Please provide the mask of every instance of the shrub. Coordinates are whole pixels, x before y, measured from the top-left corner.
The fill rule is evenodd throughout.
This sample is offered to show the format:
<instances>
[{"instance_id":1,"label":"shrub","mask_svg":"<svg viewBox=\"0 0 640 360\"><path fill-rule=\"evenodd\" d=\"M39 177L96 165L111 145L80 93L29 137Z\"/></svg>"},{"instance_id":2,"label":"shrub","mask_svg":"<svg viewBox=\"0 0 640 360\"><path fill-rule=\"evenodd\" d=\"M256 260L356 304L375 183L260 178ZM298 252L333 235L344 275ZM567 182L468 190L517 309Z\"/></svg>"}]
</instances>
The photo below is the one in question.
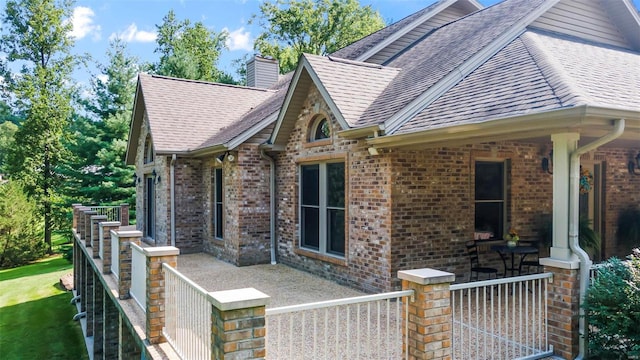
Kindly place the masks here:
<instances>
[{"instance_id":1,"label":"shrub","mask_svg":"<svg viewBox=\"0 0 640 360\"><path fill-rule=\"evenodd\" d=\"M640 355L640 283L640 249L635 249L627 262L615 258L609 259L604 266L598 269L593 283L587 291L583 305L589 326L588 338L590 355L597 359L637 359Z\"/></svg>"},{"instance_id":2,"label":"shrub","mask_svg":"<svg viewBox=\"0 0 640 360\"><path fill-rule=\"evenodd\" d=\"M13 181L0 185L0 268L15 267L43 257L46 253L47 248L44 243L43 228L44 221L37 211L36 204L26 196L21 186Z\"/></svg>"}]
</instances>

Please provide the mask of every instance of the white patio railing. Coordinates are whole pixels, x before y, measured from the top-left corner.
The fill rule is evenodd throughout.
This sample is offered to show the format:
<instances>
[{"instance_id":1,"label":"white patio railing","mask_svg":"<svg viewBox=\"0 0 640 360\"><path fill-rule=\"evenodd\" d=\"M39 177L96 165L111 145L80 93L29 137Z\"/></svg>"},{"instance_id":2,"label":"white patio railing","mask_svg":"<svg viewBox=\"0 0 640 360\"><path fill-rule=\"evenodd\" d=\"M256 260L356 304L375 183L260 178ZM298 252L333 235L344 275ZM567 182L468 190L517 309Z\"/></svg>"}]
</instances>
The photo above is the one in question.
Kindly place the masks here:
<instances>
[{"instance_id":1,"label":"white patio railing","mask_svg":"<svg viewBox=\"0 0 640 360\"><path fill-rule=\"evenodd\" d=\"M207 291L164 262L162 266L164 272L165 286L165 325L162 333L174 349L183 359L211 359L211 319L212 305L208 298Z\"/></svg>"},{"instance_id":2,"label":"white patio railing","mask_svg":"<svg viewBox=\"0 0 640 360\"><path fill-rule=\"evenodd\" d=\"M120 247L119 240L119 236L113 232L111 234L111 272L113 276L117 279L119 278L119 253Z\"/></svg>"},{"instance_id":3,"label":"white patio railing","mask_svg":"<svg viewBox=\"0 0 640 360\"><path fill-rule=\"evenodd\" d=\"M408 333L407 329L402 330L403 303L413 296L413 289L394 292L298 305L266 309L267 325L267 359L401 359L403 355L403 335ZM406 306L404 316L408 316L408 306Z\"/></svg>"},{"instance_id":4,"label":"white patio railing","mask_svg":"<svg viewBox=\"0 0 640 360\"><path fill-rule=\"evenodd\" d=\"M552 273L539 274L452 285L450 286L453 324L453 347L452 351L453 359L536 359L550 356L554 351L548 344L547 315L547 284L552 278Z\"/></svg>"},{"instance_id":5,"label":"white patio railing","mask_svg":"<svg viewBox=\"0 0 640 360\"><path fill-rule=\"evenodd\" d=\"M92 211L96 211L98 216L99 215L104 215L108 216L106 221L120 221L121 215L121 207L119 206L91 206L89 207Z\"/></svg>"},{"instance_id":6,"label":"white patio railing","mask_svg":"<svg viewBox=\"0 0 640 360\"><path fill-rule=\"evenodd\" d=\"M145 312L146 310L146 256L142 247L134 243L131 243L132 250L131 275L131 283L130 294L132 297Z\"/></svg>"}]
</instances>

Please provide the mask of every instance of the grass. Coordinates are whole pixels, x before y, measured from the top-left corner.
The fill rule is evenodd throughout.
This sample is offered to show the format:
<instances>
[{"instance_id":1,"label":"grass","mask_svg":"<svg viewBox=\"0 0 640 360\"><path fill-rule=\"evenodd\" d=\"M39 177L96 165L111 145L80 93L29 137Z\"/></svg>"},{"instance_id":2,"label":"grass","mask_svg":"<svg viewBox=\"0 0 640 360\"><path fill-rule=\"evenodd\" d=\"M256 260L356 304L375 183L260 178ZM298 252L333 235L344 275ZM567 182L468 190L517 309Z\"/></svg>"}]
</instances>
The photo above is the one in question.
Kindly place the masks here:
<instances>
[{"instance_id":1,"label":"grass","mask_svg":"<svg viewBox=\"0 0 640 360\"><path fill-rule=\"evenodd\" d=\"M53 256L25 266L0 271L0 356L3 360L18 359L88 359L81 329L79 323L72 320L76 307L70 304L71 294L60 287L59 278L72 271L72 265L59 254ZM54 244L60 247L67 239L59 235L54 238Z\"/></svg>"}]
</instances>

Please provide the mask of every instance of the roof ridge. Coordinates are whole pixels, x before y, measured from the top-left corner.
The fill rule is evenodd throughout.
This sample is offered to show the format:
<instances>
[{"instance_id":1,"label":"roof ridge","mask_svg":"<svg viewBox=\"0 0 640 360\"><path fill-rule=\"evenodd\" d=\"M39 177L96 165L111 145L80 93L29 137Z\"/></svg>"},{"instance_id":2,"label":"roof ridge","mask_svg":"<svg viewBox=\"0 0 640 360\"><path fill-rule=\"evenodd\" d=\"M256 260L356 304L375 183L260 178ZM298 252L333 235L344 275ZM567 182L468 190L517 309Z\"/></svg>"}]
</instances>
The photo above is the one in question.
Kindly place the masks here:
<instances>
[{"instance_id":1,"label":"roof ridge","mask_svg":"<svg viewBox=\"0 0 640 360\"><path fill-rule=\"evenodd\" d=\"M155 74L149 74L141 71L140 75L145 75L154 78L166 80L176 81L188 83L194 83L198 84L216 86L234 88L240 89L255 90L263 92L276 92L277 90L266 89L264 88L253 87L238 85L228 84L216 82L201 80L187 79L168 76Z\"/></svg>"},{"instance_id":2,"label":"roof ridge","mask_svg":"<svg viewBox=\"0 0 640 360\"><path fill-rule=\"evenodd\" d=\"M572 78L562 71L563 67L556 57L543 46L540 39L535 31L528 30L521 36L522 42L525 47L534 60L545 79L551 87L563 106L573 99L576 103L572 105L579 105L586 104L593 100ZM562 94L557 91L564 86L569 90L566 94Z\"/></svg>"}]
</instances>

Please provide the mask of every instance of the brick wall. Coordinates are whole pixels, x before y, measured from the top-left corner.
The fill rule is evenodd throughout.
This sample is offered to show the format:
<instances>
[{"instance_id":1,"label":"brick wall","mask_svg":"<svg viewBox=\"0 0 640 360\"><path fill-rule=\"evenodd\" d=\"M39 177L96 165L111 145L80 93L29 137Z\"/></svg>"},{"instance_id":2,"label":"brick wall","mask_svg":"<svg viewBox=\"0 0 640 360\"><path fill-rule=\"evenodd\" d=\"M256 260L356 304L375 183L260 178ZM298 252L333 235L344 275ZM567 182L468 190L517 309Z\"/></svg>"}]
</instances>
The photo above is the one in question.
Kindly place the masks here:
<instances>
[{"instance_id":1,"label":"brick wall","mask_svg":"<svg viewBox=\"0 0 640 360\"><path fill-rule=\"evenodd\" d=\"M517 228L523 238L539 236L542 214L550 214L552 209L552 176L539 169L542 156L540 144L518 142L429 149L417 151L399 150L380 150L380 155L371 157L364 142L342 139L334 136L330 144L319 146L305 146L310 121L317 110L331 114L316 89L312 87L300 113L285 150L277 157L278 219L277 227L280 261L370 292L395 289L400 285L393 275L399 270L427 267L440 269L460 275L467 273L469 264L464 243L474 238L474 159L500 159L509 160L510 181L507 185L508 222ZM306 160L322 159L331 155L344 156L346 164L348 205L347 212L347 247L344 262L299 250L298 187L298 166ZM497 255L484 246L481 255L487 264L502 268L502 264ZM331 117L333 135L340 129L335 119Z\"/></svg>"},{"instance_id":2,"label":"brick wall","mask_svg":"<svg viewBox=\"0 0 640 360\"><path fill-rule=\"evenodd\" d=\"M203 172L203 163L200 159L178 158L174 164L175 188L175 206L176 214L175 218L176 236L175 246L179 248L183 254L188 253L200 252L203 250L204 226L205 221L204 216L204 208L205 204L203 200L206 189L202 184ZM165 183L169 190L169 194L168 199L170 199L170 168ZM167 223L170 224L171 219L170 208L170 202L167 208ZM170 240L171 234L167 234Z\"/></svg>"},{"instance_id":3,"label":"brick wall","mask_svg":"<svg viewBox=\"0 0 640 360\"><path fill-rule=\"evenodd\" d=\"M600 148L596 153L596 157L600 157L606 159L606 164L605 169L606 173L605 184L604 214L603 255L608 258L614 256L623 258L631 253L631 247L618 239L617 232L617 224L618 218L622 210L631 207L638 207L640 203L640 176L629 174L627 168L628 162L637 154L640 149Z\"/></svg>"}]
</instances>

